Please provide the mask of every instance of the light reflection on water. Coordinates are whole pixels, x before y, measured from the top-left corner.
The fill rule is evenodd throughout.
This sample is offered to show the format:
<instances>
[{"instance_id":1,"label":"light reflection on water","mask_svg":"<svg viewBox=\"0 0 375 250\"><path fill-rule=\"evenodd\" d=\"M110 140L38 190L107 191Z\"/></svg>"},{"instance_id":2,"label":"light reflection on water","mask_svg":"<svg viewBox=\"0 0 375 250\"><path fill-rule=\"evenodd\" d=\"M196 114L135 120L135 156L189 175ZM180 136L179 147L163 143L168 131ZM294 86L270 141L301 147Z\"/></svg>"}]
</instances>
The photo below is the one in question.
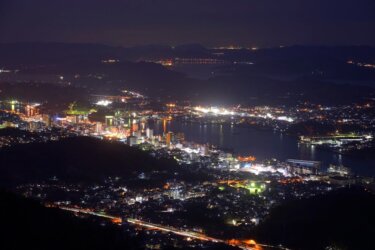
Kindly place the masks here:
<instances>
[{"instance_id":1,"label":"light reflection on water","mask_svg":"<svg viewBox=\"0 0 375 250\"><path fill-rule=\"evenodd\" d=\"M176 121L168 121L166 130L174 132L183 132L187 141L203 144L208 143L226 149L230 150L237 154L246 155L255 155L259 160L266 159L275 158L279 160L285 160L289 158L293 158L322 161L324 168L331 164L342 164L351 168L355 172L359 174L375 176L375 159L365 159L353 156L341 155L328 151L298 143L297 138L269 131L265 131L252 128L239 127L228 124L223 125L219 124L207 124L191 123ZM163 122L156 122L154 125L155 134L163 134Z\"/></svg>"}]
</instances>

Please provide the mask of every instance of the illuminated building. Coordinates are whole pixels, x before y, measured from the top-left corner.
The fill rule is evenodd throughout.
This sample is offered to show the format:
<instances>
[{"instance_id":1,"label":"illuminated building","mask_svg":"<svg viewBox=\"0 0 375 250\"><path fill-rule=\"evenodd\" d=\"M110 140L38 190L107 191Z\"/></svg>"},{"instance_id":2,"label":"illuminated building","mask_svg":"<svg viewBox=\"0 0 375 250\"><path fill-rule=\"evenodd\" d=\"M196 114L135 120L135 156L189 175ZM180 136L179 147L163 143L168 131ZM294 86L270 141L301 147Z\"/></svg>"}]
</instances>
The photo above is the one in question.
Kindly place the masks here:
<instances>
[{"instance_id":1,"label":"illuminated building","mask_svg":"<svg viewBox=\"0 0 375 250\"><path fill-rule=\"evenodd\" d=\"M200 151L201 155L207 156L209 152L209 150L208 145L203 145L200 147Z\"/></svg>"},{"instance_id":2,"label":"illuminated building","mask_svg":"<svg viewBox=\"0 0 375 250\"><path fill-rule=\"evenodd\" d=\"M105 116L105 120L106 126L113 126L114 122L114 117L112 116Z\"/></svg>"},{"instance_id":3,"label":"illuminated building","mask_svg":"<svg viewBox=\"0 0 375 250\"><path fill-rule=\"evenodd\" d=\"M79 120L79 119L78 115L69 115L71 116L66 116L66 121L70 122L71 123L78 124Z\"/></svg>"},{"instance_id":4,"label":"illuminated building","mask_svg":"<svg viewBox=\"0 0 375 250\"><path fill-rule=\"evenodd\" d=\"M137 145L137 137L133 136L129 136L128 138L127 136L127 143L130 147L131 146Z\"/></svg>"},{"instance_id":5,"label":"illuminated building","mask_svg":"<svg viewBox=\"0 0 375 250\"><path fill-rule=\"evenodd\" d=\"M29 130L32 131L38 131L36 130L41 129L41 124L39 122L35 122L31 121L33 122L29 122Z\"/></svg>"},{"instance_id":6,"label":"illuminated building","mask_svg":"<svg viewBox=\"0 0 375 250\"><path fill-rule=\"evenodd\" d=\"M172 187L170 190L169 196L173 199L178 200L183 199L183 197L181 187L177 187L179 186L175 187Z\"/></svg>"},{"instance_id":7,"label":"illuminated building","mask_svg":"<svg viewBox=\"0 0 375 250\"><path fill-rule=\"evenodd\" d=\"M133 136L137 137L135 138L139 138L143 135L142 134L140 130L135 130L137 131L133 131Z\"/></svg>"},{"instance_id":8,"label":"illuminated building","mask_svg":"<svg viewBox=\"0 0 375 250\"><path fill-rule=\"evenodd\" d=\"M241 162L252 162L256 160L257 159L253 156L247 156L241 157L243 156L238 156L238 157L237 159Z\"/></svg>"},{"instance_id":9,"label":"illuminated building","mask_svg":"<svg viewBox=\"0 0 375 250\"><path fill-rule=\"evenodd\" d=\"M288 159L286 162L290 164L288 171L293 172L299 174L317 174L321 164L319 161L300 160L298 159Z\"/></svg>"},{"instance_id":10,"label":"illuminated building","mask_svg":"<svg viewBox=\"0 0 375 250\"><path fill-rule=\"evenodd\" d=\"M350 174L350 169L345 167L341 165L338 166L334 165L331 164L327 170L328 173L331 174L337 174L341 176L346 176Z\"/></svg>"},{"instance_id":11,"label":"illuminated building","mask_svg":"<svg viewBox=\"0 0 375 250\"><path fill-rule=\"evenodd\" d=\"M163 133L166 134L167 128L167 119L163 119Z\"/></svg>"},{"instance_id":12,"label":"illuminated building","mask_svg":"<svg viewBox=\"0 0 375 250\"><path fill-rule=\"evenodd\" d=\"M143 119L140 124L141 130L143 132L143 134L146 126L146 124L144 120Z\"/></svg>"},{"instance_id":13,"label":"illuminated building","mask_svg":"<svg viewBox=\"0 0 375 250\"><path fill-rule=\"evenodd\" d=\"M101 122L97 122L95 126L95 132L99 134L102 133L103 127L102 123Z\"/></svg>"},{"instance_id":14,"label":"illuminated building","mask_svg":"<svg viewBox=\"0 0 375 250\"><path fill-rule=\"evenodd\" d=\"M131 126L132 132L136 132L140 129L139 128L138 122L137 124L135 120L133 120L133 122Z\"/></svg>"},{"instance_id":15,"label":"illuminated building","mask_svg":"<svg viewBox=\"0 0 375 250\"><path fill-rule=\"evenodd\" d=\"M171 143L173 139L173 132L168 132L166 135L166 145L168 145L168 147Z\"/></svg>"},{"instance_id":16,"label":"illuminated building","mask_svg":"<svg viewBox=\"0 0 375 250\"><path fill-rule=\"evenodd\" d=\"M29 104L25 106L26 115L27 117L31 117L37 115L39 113L37 107L38 105L37 104L33 105L29 105Z\"/></svg>"},{"instance_id":17,"label":"illuminated building","mask_svg":"<svg viewBox=\"0 0 375 250\"><path fill-rule=\"evenodd\" d=\"M43 114L42 116L42 120L47 127L51 127L52 123L51 116L47 114Z\"/></svg>"},{"instance_id":18,"label":"illuminated building","mask_svg":"<svg viewBox=\"0 0 375 250\"><path fill-rule=\"evenodd\" d=\"M146 137L148 138L152 138L153 136L153 130L149 128L147 128L146 131Z\"/></svg>"},{"instance_id":19,"label":"illuminated building","mask_svg":"<svg viewBox=\"0 0 375 250\"><path fill-rule=\"evenodd\" d=\"M185 141L185 137L184 133L180 132L178 133L176 133L175 138L177 142L182 143Z\"/></svg>"}]
</instances>

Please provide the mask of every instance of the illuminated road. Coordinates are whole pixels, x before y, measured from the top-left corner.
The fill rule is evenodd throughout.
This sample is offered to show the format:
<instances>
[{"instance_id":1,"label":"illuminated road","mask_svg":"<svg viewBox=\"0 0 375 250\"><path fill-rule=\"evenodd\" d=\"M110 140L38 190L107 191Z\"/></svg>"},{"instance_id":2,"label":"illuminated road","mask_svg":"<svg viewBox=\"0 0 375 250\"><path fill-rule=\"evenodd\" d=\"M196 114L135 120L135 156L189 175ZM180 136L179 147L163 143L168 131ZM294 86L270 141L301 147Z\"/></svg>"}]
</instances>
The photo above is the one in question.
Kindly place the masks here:
<instances>
[{"instance_id":1,"label":"illuminated road","mask_svg":"<svg viewBox=\"0 0 375 250\"><path fill-rule=\"evenodd\" d=\"M118 224L122 224L122 218L108 215L106 214L94 212L88 209L75 208L60 206L56 206L59 208L63 210L70 211L70 212L87 214L95 216L104 218L109 219L114 223Z\"/></svg>"},{"instance_id":2,"label":"illuminated road","mask_svg":"<svg viewBox=\"0 0 375 250\"><path fill-rule=\"evenodd\" d=\"M191 231L187 231L178 229L171 227L156 224L136 219L130 218L126 218L126 222L133 225L149 229L161 231L177 235L194 239L216 243L221 243L229 245L238 247L242 249L249 250L262 250L263 247L287 250L287 248L256 243L254 240L228 240L230 241L210 237L201 233ZM123 220L122 218L94 212L88 209L72 208L59 206L60 209L76 213L80 213L87 214L104 218L109 219L114 223L118 224L122 224Z\"/></svg>"},{"instance_id":3,"label":"illuminated road","mask_svg":"<svg viewBox=\"0 0 375 250\"><path fill-rule=\"evenodd\" d=\"M200 233L188 231L184 231L173 228L155 224L135 219L127 219L127 222L135 225L151 229L158 230L171 233L182 236L196 239L205 241L209 241L217 243L226 243L225 241L213 238Z\"/></svg>"}]
</instances>

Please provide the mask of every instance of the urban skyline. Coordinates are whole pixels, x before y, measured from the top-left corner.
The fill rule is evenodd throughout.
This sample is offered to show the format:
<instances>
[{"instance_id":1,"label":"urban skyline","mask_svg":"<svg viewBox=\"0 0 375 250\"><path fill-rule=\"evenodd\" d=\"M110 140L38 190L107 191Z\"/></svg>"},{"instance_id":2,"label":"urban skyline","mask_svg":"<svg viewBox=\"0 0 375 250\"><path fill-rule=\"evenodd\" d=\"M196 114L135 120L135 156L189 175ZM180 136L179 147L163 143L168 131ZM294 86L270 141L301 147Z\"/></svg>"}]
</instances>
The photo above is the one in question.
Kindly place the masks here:
<instances>
[{"instance_id":1,"label":"urban skyline","mask_svg":"<svg viewBox=\"0 0 375 250\"><path fill-rule=\"evenodd\" d=\"M371 0L333 0L329 1L177 0L55 0L2 0L0 6L0 245L5 250L30 248L34 249L147 250L155 249L260 250L372 250L375 221L375 3Z\"/></svg>"}]
</instances>

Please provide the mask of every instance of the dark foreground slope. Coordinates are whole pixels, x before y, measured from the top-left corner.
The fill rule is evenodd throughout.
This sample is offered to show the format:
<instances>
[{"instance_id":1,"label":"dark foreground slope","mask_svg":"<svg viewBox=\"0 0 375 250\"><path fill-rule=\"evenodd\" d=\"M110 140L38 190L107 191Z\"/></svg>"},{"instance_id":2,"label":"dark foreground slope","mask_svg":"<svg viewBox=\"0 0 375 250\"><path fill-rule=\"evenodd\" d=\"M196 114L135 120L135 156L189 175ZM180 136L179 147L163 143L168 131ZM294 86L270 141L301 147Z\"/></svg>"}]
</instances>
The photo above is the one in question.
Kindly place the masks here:
<instances>
[{"instance_id":1,"label":"dark foreground slope","mask_svg":"<svg viewBox=\"0 0 375 250\"><path fill-rule=\"evenodd\" d=\"M112 226L106 226L104 227L86 219L80 219L69 213L53 208L45 208L38 203L4 191L0 191L0 228L0 249L84 249L140 249L136 239L127 236L116 227Z\"/></svg>"},{"instance_id":2,"label":"dark foreground slope","mask_svg":"<svg viewBox=\"0 0 375 250\"><path fill-rule=\"evenodd\" d=\"M74 137L43 143L34 143L14 145L12 147L0 149L0 186L11 188L21 184L30 183L41 182L56 178L61 181L73 183L97 183L102 181L108 177L119 177L126 181L128 186L133 186L144 187L148 185L152 186L164 184L166 180L174 179L187 180L192 181L207 178L207 175L179 166L175 160L170 158L157 158L150 155L149 153L137 148L131 147L119 142L113 142L86 137ZM141 181L137 178L142 172L152 178L147 178Z\"/></svg>"},{"instance_id":3,"label":"dark foreground slope","mask_svg":"<svg viewBox=\"0 0 375 250\"><path fill-rule=\"evenodd\" d=\"M102 226L91 218L84 219L76 217L71 213L54 208L48 208L44 207L37 202L11 193L0 190L0 249L5 250L14 250L33 249L46 250L55 249L59 250L78 249L103 250L124 250L145 249L144 245L147 240L146 234L142 233L130 236L122 228L115 225L110 225ZM207 244L204 249L213 250L224 250L239 249L223 244ZM182 249L171 246L167 246L163 249ZM186 249L194 249L187 246Z\"/></svg>"},{"instance_id":4,"label":"dark foreground slope","mask_svg":"<svg viewBox=\"0 0 375 250\"><path fill-rule=\"evenodd\" d=\"M373 241L375 234L375 195L361 189L353 188L333 192L328 194L306 199L290 202L271 210L269 218L257 228L256 237L260 242L267 242L284 245L294 249L309 249L313 250L324 249L329 246L336 247L327 249L348 249L359 250L374 249L375 245Z\"/></svg>"},{"instance_id":5,"label":"dark foreground slope","mask_svg":"<svg viewBox=\"0 0 375 250\"><path fill-rule=\"evenodd\" d=\"M99 181L108 176L118 176L125 177L136 176L141 172L162 171L173 172L178 167L174 160L166 159L157 159L139 149L133 148L126 145L114 142L102 141L97 139L85 137L78 137L43 143L35 143L16 145L9 148L4 148L0 150L0 184L8 184L15 185L27 182L42 181L56 176L56 177L65 181L79 182L86 181Z\"/></svg>"}]
</instances>

